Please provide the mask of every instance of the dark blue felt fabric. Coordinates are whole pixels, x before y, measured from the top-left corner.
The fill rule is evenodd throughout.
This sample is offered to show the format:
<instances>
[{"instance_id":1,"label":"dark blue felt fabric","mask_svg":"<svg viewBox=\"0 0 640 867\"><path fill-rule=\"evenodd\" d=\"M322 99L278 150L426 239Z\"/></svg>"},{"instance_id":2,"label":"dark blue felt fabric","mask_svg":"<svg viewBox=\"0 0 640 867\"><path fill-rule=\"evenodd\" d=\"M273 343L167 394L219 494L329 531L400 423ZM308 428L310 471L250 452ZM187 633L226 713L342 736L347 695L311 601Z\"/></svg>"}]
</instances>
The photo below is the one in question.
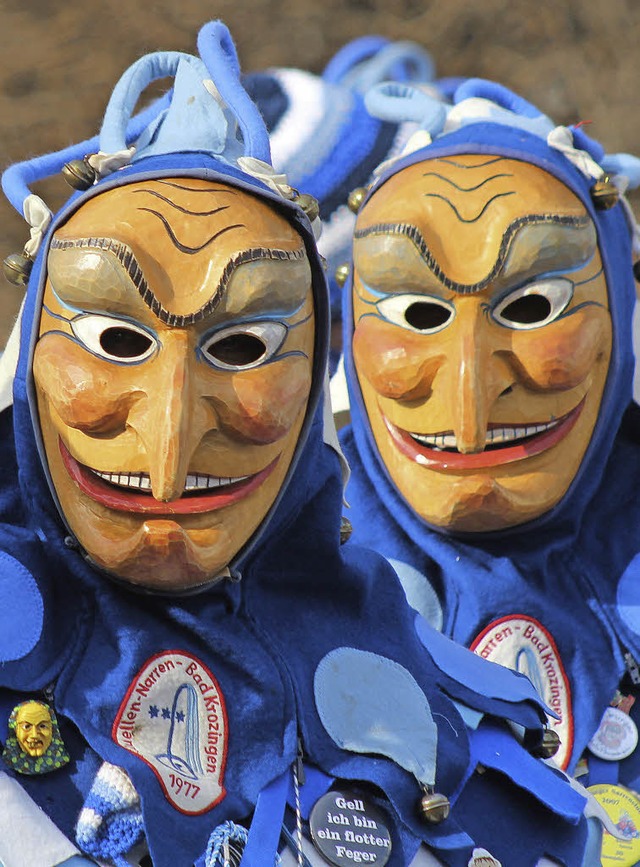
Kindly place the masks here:
<instances>
[{"instance_id":1,"label":"dark blue felt fabric","mask_svg":"<svg viewBox=\"0 0 640 867\"><path fill-rule=\"evenodd\" d=\"M452 535L429 526L415 514L392 483L376 450L363 405L351 354L352 322L350 285L344 291L344 333L345 363L351 398L351 425L341 432L341 443L353 470L347 492L354 542L373 546L392 560L416 569L435 594L429 614L448 636L469 647L490 623L521 614L540 622L554 643L566 678L559 678L571 708L569 727L573 729L573 746L568 767L574 768L625 674L624 652L640 657L640 623L634 610L640 514L637 478L640 468L640 411L632 402L633 355L631 325L635 293L629 228L621 204L608 211L595 210L589 192L592 182L542 139L526 132L487 122L477 122L441 137L387 169L376 188L405 166L427 159L466 153L500 155L530 162L560 179L581 199L595 223L608 285L613 331L613 353L605 391L593 437L576 478L560 503L540 519L508 531L483 534ZM637 751L619 767L609 762L609 775L636 788L640 777L640 758ZM576 147L587 149L597 160L602 156L602 148L576 129ZM631 688L624 679L623 691Z\"/></svg>"},{"instance_id":2,"label":"dark blue felt fabric","mask_svg":"<svg viewBox=\"0 0 640 867\"><path fill-rule=\"evenodd\" d=\"M10 440L0 452L0 551L22 564L13 573L2 571L3 597L8 604L0 610L0 695L6 717L16 701L29 696L44 697L54 705L73 761L57 773L22 781L31 795L71 837L78 812L102 760L125 768L139 794L147 838L155 867L190 865L203 854L211 830L228 818L248 825L260 794L287 795L275 781L290 772L300 737L306 762L326 778L345 780L370 792L388 810L396 842L390 867L404 867L424 839L447 865L466 865L474 845L485 846L506 864L516 837L523 853L518 867L532 867L545 850L570 867L580 866L587 824L572 812L576 797L569 786L536 786L536 798L503 775L487 788L475 771L469 732L452 699L460 700L498 722L505 717L539 731L545 711L523 686L522 679L488 673L484 691L484 664L455 652L442 668L429 651L429 635L416 635L414 616L390 567L378 555L352 544L339 547L342 494L340 463L324 440L320 397L327 354L329 307L321 265L313 245L310 227L304 214L240 173L201 154L151 158L120 172L73 200L57 219L51 231L88 198L115 185L151 176L174 176L222 179L266 198L295 224L307 243L312 268L318 332L310 408L291 471L276 506L231 567L238 580L215 585L196 595L176 598L136 594L110 580L86 560L58 514L41 461L31 368L33 336L37 331L47 243L42 248L29 286L13 407L0 420L7 438L13 430L17 461ZM225 702L229 734L224 771L225 797L201 815L183 815L170 804L148 764L116 743L111 733L118 709L140 668L154 655L176 648L197 658L215 675ZM341 750L323 727L316 708L313 688L316 666L331 651L345 646L380 655L405 668L424 692L438 724L436 785L455 805L449 820L435 828L419 820L415 805L422 793L414 777L386 756L362 755ZM495 794L496 807L507 817L500 828L485 820ZM15 617L25 625L18 642L2 625ZM273 864L273 851L260 855L260 867ZM539 773L555 779L554 772L539 765ZM516 755L525 755L520 745L510 740ZM540 823L529 821L532 803ZM437 638L438 654L447 653ZM477 796L465 797L469 785Z\"/></svg>"}]
</instances>

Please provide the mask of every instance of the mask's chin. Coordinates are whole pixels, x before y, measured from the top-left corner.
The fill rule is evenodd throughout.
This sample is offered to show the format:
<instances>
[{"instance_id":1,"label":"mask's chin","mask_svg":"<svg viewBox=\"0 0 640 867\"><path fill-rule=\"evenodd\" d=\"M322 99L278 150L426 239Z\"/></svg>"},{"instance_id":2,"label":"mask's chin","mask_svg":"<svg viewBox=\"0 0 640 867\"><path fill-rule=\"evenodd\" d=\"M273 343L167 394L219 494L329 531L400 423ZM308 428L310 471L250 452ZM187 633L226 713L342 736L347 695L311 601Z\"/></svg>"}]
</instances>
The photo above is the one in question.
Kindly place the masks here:
<instances>
[{"instance_id":1,"label":"mask's chin","mask_svg":"<svg viewBox=\"0 0 640 867\"><path fill-rule=\"evenodd\" d=\"M103 545L94 547L86 554L94 565L118 583L146 592L169 594L193 593L229 576L228 560L215 553L219 546L213 545L205 550L199 547L190 536L195 531L187 530L171 519L154 519L145 521L127 540L115 543L110 540L103 540ZM202 532L215 533L214 529Z\"/></svg>"}]
</instances>

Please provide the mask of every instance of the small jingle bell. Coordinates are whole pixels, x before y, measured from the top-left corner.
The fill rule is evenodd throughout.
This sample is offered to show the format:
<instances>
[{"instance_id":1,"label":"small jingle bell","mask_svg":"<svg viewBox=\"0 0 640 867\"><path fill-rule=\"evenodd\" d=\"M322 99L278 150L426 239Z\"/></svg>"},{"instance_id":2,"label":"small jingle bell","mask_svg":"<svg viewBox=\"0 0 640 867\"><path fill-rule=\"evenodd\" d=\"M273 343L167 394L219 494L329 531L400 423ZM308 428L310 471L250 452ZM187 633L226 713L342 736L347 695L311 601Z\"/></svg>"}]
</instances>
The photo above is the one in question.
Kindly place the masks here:
<instances>
[{"instance_id":1,"label":"small jingle bell","mask_svg":"<svg viewBox=\"0 0 640 867\"><path fill-rule=\"evenodd\" d=\"M616 205L620 197L620 192L616 186L610 181L609 177L605 175L593 185L590 191L591 197L595 207L600 210L608 210Z\"/></svg>"},{"instance_id":2,"label":"small jingle bell","mask_svg":"<svg viewBox=\"0 0 640 867\"><path fill-rule=\"evenodd\" d=\"M552 758L559 750L561 743L559 735L554 731L550 729L545 729L539 742L534 746L529 749L530 754L536 758L545 759Z\"/></svg>"},{"instance_id":3,"label":"small jingle bell","mask_svg":"<svg viewBox=\"0 0 640 867\"><path fill-rule=\"evenodd\" d=\"M358 187L350 192L347 201L347 205L352 212L357 214L365 198L367 192L365 187Z\"/></svg>"},{"instance_id":4,"label":"small jingle bell","mask_svg":"<svg viewBox=\"0 0 640 867\"><path fill-rule=\"evenodd\" d=\"M345 285L350 273L350 267L349 263L342 263L335 269L334 276L337 285L341 288Z\"/></svg>"},{"instance_id":5,"label":"small jingle bell","mask_svg":"<svg viewBox=\"0 0 640 867\"><path fill-rule=\"evenodd\" d=\"M87 189L93 185L97 178L97 173L89 163L87 157L80 159L73 160L65 164L62 169L63 176L67 182L72 188L82 191Z\"/></svg>"},{"instance_id":6,"label":"small jingle bell","mask_svg":"<svg viewBox=\"0 0 640 867\"><path fill-rule=\"evenodd\" d=\"M309 219L312 222L319 217L319 204L316 198L308 194L302 193L295 199L296 203L302 208Z\"/></svg>"},{"instance_id":7,"label":"small jingle bell","mask_svg":"<svg viewBox=\"0 0 640 867\"><path fill-rule=\"evenodd\" d=\"M352 534L353 529L351 523L347 517L343 516L341 517L340 534L340 545L344 544L348 541Z\"/></svg>"},{"instance_id":8,"label":"small jingle bell","mask_svg":"<svg viewBox=\"0 0 640 867\"><path fill-rule=\"evenodd\" d=\"M19 286L23 286L27 284L33 265L33 260L26 255L14 253L5 258L3 262L3 273L7 280L13 284Z\"/></svg>"},{"instance_id":9,"label":"small jingle bell","mask_svg":"<svg viewBox=\"0 0 640 867\"><path fill-rule=\"evenodd\" d=\"M422 797L419 803L419 809L422 818L432 824L437 824L445 820L449 816L450 808L450 804L449 800L445 795L425 789L425 793Z\"/></svg>"}]
</instances>

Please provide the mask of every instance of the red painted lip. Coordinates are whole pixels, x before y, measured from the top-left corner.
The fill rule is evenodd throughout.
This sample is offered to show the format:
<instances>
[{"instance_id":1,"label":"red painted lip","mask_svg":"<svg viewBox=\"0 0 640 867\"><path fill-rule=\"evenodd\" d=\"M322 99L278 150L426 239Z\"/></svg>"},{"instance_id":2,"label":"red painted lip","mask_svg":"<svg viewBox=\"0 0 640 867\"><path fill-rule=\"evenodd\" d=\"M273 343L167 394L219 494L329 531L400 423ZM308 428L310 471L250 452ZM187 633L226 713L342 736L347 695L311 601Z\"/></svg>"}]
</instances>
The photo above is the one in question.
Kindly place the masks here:
<instances>
[{"instance_id":1,"label":"red painted lip","mask_svg":"<svg viewBox=\"0 0 640 867\"><path fill-rule=\"evenodd\" d=\"M488 469L534 456L553 447L567 435L575 424L584 406L584 400L559 421L552 429L533 436L517 444L471 454L440 450L417 443L410 433L396 426L382 413L383 420L395 445L401 453L418 464L435 470L450 471L475 470Z\"/></svg>"},{"instance_id":2,"label":"red painted lip","mask_svg":"<svg viewBox=\"0 0 640 867\"><path fill-rule=\"evenodd\" d=\"M87 496L110 509L132 513L163 515L183 515L204 513L217 510L241 500L262 484L276 466L279 457L275 458L267 467L243 481L237 482L213 493L198 495L187 495L173 501L167 502L156 500L151 493L144 494L116 487L103 480L89 469L75 460L60 438L59 447L63 462L70 476Z\"/></svg>"}]
</instances>

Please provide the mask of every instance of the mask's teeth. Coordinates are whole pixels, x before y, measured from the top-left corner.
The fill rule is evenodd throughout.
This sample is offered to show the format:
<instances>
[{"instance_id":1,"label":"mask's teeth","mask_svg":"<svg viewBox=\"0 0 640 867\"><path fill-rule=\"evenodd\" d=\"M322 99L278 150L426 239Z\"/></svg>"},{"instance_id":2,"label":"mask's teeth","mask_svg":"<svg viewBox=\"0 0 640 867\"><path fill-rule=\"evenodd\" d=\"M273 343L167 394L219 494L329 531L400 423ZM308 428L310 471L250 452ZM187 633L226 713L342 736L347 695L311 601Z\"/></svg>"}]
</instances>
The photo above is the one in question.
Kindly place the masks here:
<instances>
[{"instance_id":1,"label":"mask's teeth","mask_svg":"<svg viewBox=\"0 0 640 867\"><path fill-rule=\"evenodd\" d=\"M548 423L541 423L525 426L514 426L496 427L488 430L486 436L486 445L497 445L515 442L533 435L544 432L556 426L559 422L555 420ZM454 434L449 433L425 434L412 433L411 436L420 443L429 447L439 449L457 449L457 441Z\"/></svg>"},{"instance_id":2,"label":"mask's teeth","mask_svg":"<svg viewBox=\"0 0 640 867\"><path fill-rule=\"evenodd\" d=\"M186 480L184 491L189 493L197 491L209 491L246 480L249 476L233 477L216 477L208 475L188 474ZM145 473L131 473L127 474L106 472L94 470L95 474L106 481L119 487L132 488L147 491L151 490L150 476Z\"/></svg>"}]
</instances>

